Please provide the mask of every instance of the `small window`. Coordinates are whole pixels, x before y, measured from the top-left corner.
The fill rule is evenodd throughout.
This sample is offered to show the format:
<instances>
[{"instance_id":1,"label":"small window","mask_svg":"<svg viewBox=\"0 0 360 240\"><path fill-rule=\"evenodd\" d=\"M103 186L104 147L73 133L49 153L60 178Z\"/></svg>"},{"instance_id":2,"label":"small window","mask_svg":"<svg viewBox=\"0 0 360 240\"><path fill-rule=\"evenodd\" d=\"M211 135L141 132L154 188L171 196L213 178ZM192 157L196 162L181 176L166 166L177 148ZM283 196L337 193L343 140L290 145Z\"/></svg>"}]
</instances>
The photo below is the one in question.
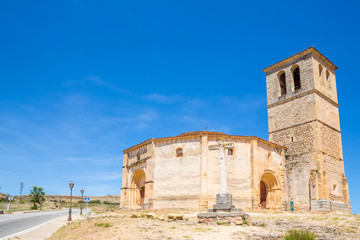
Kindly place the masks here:
<instances>
[{"instance_id":1,"label":"small window","mask_svg":"<svg viewBox=\"0 0 360 240\"><path fill-rule=\"evenodd\" d=\"M329 80L330 78L330 74L328 70L326 70L326 80Z\"/></svg>"},{"instance_id":2,"label":"small window","mask_svg":"<svg viewBox=\"0 0 360 240\"><path fill-rule=\"evenodd\" d=\"M281 96L286 95L286 81L285 74L284 72L280 75L279 79L280 89Z\"/></svg>"},{"instance_id":3,"label":"small window","mask_svg":"<svg viewBox=\"0 0 360 240\"><path fill-rule=\"evenodd\" d=\"M323 68L321 64L319 64L319 76L323 75L322 74Z\"/></svg>"},{"instance_id":4,"label":"small window","mask_svg":"<svg viewBox=\"0 0 360 240\"><path fill-rule=\"evenodd\" d=\"M140 158L140 152L138 152L137 155L137 159L139 162Z\"/></svg>"},{"instance_id":5,"label":"small window","mask_svg":"<svg viewBox=\"0 0 360 240\"><path fill-rule=\"evenodd\" d=\"M233 156L233 149L228 149L228 156Z\"/></svg>"},{"instance_id":6,"label":"small window","mask_svg":"<svg viewBox=\"0 0 360 240\"><path fill-rule=\"evenodd\" d=\"M299 68L300 67L296 67L293 71L294 87L294 89L295 91L301 89L300 73Z\"/></svg>"},{"instance_id":7,"label":"small window","mask_svg":"<svg viewBox=\"0 0 360 240\"><path fill-rule=\"evenodd\" d=\"M333 184L333 191L335 191L337 186L336 184Z\"/></svg>"},{"instance_id":8,"label":"small window","mask_svg":"<svg viewBox=\"0 0 360 240\"><path fill-rule=\"evenodd\" d=\"M177 148L176 151L176 157L183 157L183 149L181 148Z\"/></svg>"}]
</instances>

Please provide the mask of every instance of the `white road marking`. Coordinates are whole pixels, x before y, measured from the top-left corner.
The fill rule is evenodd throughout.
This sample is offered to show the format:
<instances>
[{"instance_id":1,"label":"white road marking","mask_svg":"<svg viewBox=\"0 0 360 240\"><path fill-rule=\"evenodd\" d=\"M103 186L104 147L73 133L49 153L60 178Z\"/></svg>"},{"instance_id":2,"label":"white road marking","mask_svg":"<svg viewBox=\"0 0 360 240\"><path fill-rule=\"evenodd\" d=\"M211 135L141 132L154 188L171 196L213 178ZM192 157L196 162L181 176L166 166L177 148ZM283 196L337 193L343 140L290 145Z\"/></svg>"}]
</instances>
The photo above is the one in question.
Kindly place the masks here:
<instances>
[{"instance_id":1,"label":"white road marking","mask_svg":"<svg viewBox=\"0 0 360 240\"><path fill-rule=\"evenodd\" d=\"M56 218L47 222L41 224L30 228L14 234L7 236L3 238L0 238L0 240L5 240L16 236L19 235L23 234L36 229L47 224L57 220L66 216L62 216L57 218Z\"/></svg>"}]
</instances>

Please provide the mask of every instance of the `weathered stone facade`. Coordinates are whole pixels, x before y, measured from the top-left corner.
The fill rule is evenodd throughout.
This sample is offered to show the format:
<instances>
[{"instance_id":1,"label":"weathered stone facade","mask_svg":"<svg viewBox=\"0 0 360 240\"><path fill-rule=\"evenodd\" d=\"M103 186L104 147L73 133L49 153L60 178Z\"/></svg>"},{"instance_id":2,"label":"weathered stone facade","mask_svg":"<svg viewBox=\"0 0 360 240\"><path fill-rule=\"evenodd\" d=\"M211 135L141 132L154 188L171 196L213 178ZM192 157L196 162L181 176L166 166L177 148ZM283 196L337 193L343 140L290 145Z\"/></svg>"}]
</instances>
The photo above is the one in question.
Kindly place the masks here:
<instances>
[{"instance_id":1,"label":"weathered stone facade","mask_svg":"<svg viewBox=\"0 0 360 240\"><path fill-rule=\"evenodd\" d=\"M226 164L229 193L233 195L233 205L245 209L260 209L260 181L266 185L267 196L263 205L267 208L282 209L284 201L286 201L285 190L285 177L284 158L285 148L256 137L234 136L216 132L200 131L182 134L174 137L155 139L151 139L124 151L123 186L121 193L121 207L138 207L142 205L157 208L174 208L207 209L212 207L216 201L215 197L219 190L219 161L217 151L210 151L208 146L216 144L219 138L223 138L225 142L234 142L234 148L226 150ZM177 156L177 150L182 149L182 156ZM144 187L145 197L141 196ZM139 175L144 180L138 180ZM140 170L144 174L137 174Z\"/></svg>"},{"instance_id":2,"label":"weathered stone facade","mask_svg":"<svg viewBox=\"0 0 360 240\"><path fill-rule=\"evenodd\" d=\"M295 210L334 211L351 212L347 182L344 171L335 76L336 66L312 47L265 69L267 89L269 141L254 137L237 136L216 132L202 131L186 133L174 137L151 139L125 150L123 161L123 179L121 195L121 207L135 207L209 209L215 204L215 197L219 190L219 164L218 151L209 151L209 146L216 144L219 138L229 143L234 143L234 147L225 151L228 190L232 195L233 205L244 210L264 208L289 210L290 202L294 204Z\"/></svg>"},{"instance_id":3,"label":"weathered stone facade","mask_svg":"<svg viewBox=\"0 0 360 240\"><path fill-rule=\"evenodd\" d=\"M286 155L286 173L288 186L287 191L288 199L294 203L296 209L310 209L314 211L329 211L332 206L342 206L335 209L348 209L345 211L352 212L349 202L347 181L344 172L341 138L335 76L335 71L337 67L315 49L312 47L265 69L267 86L269 140L287 148ZM296 78L301 82L295 90ZM299 76L294 72L299 70ZM282 90L280 84L287 90ZM281 78L282 74L286 76Z\"/></svg>"}]
</instances>

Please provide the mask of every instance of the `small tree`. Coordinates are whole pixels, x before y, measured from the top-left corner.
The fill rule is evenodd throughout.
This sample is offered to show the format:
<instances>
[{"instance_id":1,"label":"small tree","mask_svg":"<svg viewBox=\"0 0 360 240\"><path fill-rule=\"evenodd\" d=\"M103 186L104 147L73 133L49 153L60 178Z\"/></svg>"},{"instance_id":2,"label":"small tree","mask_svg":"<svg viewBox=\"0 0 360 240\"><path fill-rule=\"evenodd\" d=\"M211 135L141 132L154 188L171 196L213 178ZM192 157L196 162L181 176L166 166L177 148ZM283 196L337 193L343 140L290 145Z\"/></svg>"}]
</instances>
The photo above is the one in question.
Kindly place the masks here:
<instances>
[{"instance_id":1,"label":"small tree","mask_svg":"<svg viewBox=\"0 0 360 240\"><path fill-rule=\"evenodd\" d=\"M33 209L37 209L37 207L36 203L38 203L40 206L40 211L42 207L42 202L45 201L45 192L44 192L42 187L33 186L33 188L30 192L30 201L34 203Z\"/></svg>"}]
</instances>

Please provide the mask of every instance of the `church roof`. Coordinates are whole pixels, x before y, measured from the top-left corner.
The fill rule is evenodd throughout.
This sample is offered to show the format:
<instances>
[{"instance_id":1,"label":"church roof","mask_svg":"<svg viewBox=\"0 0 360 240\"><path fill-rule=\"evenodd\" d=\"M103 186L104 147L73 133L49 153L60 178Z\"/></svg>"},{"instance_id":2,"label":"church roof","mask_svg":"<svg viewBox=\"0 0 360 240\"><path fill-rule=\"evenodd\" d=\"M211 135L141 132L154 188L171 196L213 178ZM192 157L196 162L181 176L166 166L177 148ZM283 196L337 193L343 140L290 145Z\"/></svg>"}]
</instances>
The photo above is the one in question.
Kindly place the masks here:
<instances>
[{"instance_id":1,"label":"church roof","mask_svg":"<svg viewBox=\"0 0 360 240\"><path fill-rule=\"evenodd\" d=\"M200 136L207 135L222 135L220 136L227 135L221 132L210 131L202 130L204 131L200 131L186 132L179 135L178 136L178 137L185 136L191 136L202 135Z\"/></svg>"},{"instance_id":2,"label":"church roof","mask_svg":"<svg viewBox=\"0 0 360 240\"><path fill-rule=\"evenodd\" d=\"M253 140L257 140L266 144L271 145L278 148L286 148L284 147L255 136L248 136L234 135L230 135L220 132L211 131L207 131L203 130L204 131L200 131L186 132L176 136L171 137L157 138L152 138L124 150L123 152L125 153L145 146L150 143L154 141L155 142L171 140L176 140L190 138L205 136L206 135L212 137L220 137L229 138L242 139Z\"/></svg>"},{"instance_id":3,"label":"church roof","mask_svg":"<svg viewBox=\"0 0 360 240\"><path fill-rule=\"evenodd\" d=\"M336 66L328 59L316 49L313 46L305 50L287 58L283 60L264 69L262 70L266 73L270 72L270 71L279 67L280 66L290 62L309 53L312 53L318 57L323 61L329 65L334 71L337 70L337 66Z\"/></svg>"}]
</instances>

